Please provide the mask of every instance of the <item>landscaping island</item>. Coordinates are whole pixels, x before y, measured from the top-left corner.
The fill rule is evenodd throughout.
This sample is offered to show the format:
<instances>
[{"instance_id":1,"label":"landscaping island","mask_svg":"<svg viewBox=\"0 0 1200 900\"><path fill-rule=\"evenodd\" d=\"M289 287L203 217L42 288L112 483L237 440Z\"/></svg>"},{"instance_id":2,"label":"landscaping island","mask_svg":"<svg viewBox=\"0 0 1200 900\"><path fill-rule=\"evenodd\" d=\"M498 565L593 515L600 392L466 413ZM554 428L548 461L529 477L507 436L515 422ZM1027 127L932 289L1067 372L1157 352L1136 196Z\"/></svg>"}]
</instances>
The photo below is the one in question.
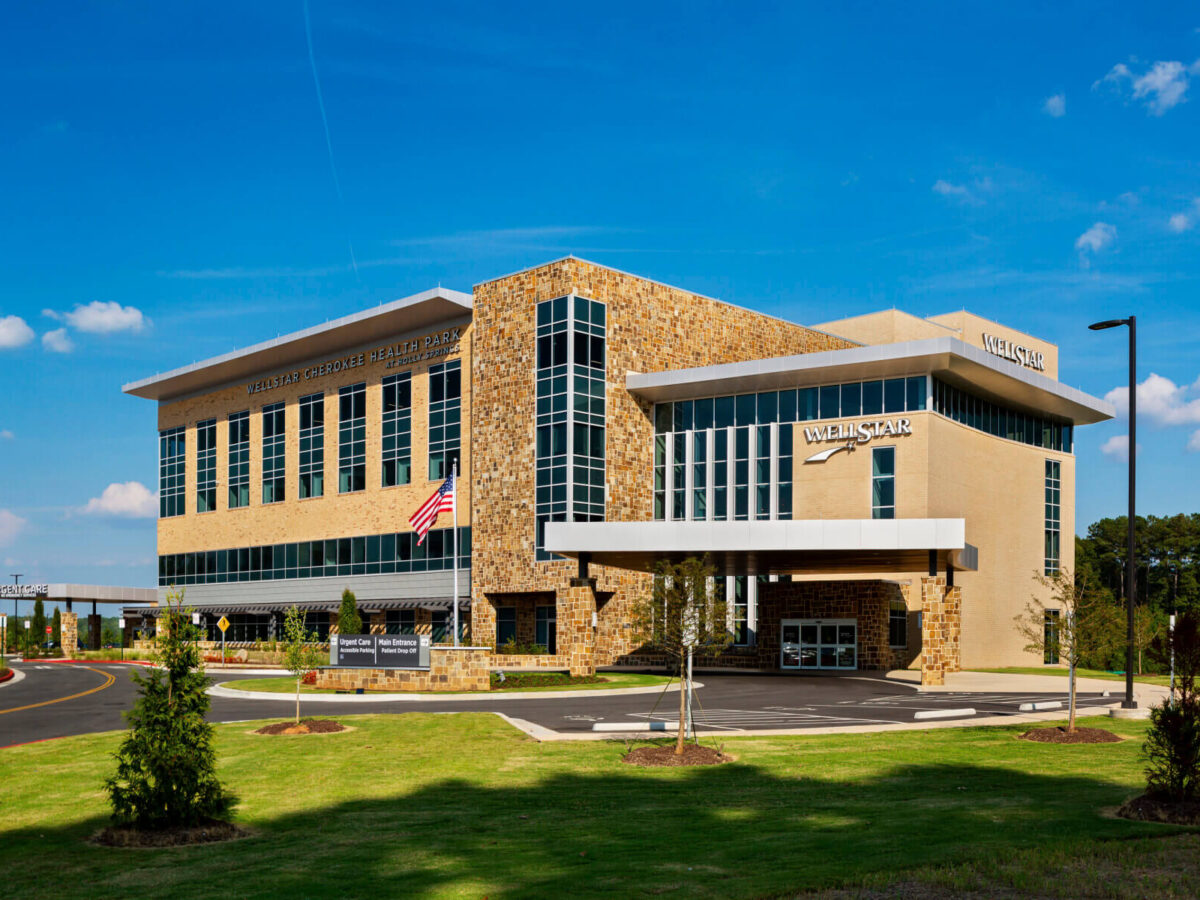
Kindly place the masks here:
<instances>
[{"instance_id":1,"label":"landscaping island","mask_svg":"<svg viewBox=\"0 0 1200 900\"><path fill-rule=\"evenodd\" d=\"M670 676L639 673L600 673L594 676L570 676L564 673L546 672L507 672L503 681L499 677L499 673L491 673L491 690L480 694L500 691L511 692L616 689L664 685L671 681ZM293 677L281 676L222 682L222 687L241 691L292 694L297 686ZM334 694L340 692L306 684L301 687L301 694ZM446 692L451 693L470 693L466 692Z\"/></svg>"}]
</instances>

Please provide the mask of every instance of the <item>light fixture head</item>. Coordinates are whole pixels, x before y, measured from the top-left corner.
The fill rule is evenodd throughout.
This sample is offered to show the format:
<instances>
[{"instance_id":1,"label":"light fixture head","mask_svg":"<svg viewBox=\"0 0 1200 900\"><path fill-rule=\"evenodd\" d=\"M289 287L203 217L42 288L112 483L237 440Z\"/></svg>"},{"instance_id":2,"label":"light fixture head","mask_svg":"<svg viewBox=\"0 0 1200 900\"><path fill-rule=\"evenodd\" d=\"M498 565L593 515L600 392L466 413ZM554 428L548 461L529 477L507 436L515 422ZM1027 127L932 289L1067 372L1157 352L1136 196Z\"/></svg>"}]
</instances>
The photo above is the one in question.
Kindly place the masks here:
<instances>
[{"instance_id":1,"label":"light fixture head","mask_svg":"<svg viewBox=\"0 0 1200 900\"><path fill-rule=\"evenodd\" d=\"M1129 324L1129 319L1112 319L1090 324L1088 328L1095 331L1108 329Z\"/></svg>"}]
</instances>

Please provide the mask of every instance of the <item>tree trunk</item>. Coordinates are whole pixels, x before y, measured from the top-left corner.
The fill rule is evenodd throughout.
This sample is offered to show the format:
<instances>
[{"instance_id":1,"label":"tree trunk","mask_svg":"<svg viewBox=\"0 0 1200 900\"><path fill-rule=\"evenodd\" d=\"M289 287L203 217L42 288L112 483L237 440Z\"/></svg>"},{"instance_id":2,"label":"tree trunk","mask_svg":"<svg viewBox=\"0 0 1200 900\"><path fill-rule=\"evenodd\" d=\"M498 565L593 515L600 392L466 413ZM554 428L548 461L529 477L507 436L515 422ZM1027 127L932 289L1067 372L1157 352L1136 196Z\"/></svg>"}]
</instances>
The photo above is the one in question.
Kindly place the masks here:
<instances>
[{"instance_id":1,"label":"tree trunk","mask_svg":"<svg viewBox=\"0 0 1200 900\"><path fill-rule=\"evenodd\" d=\"M1069 666L1069 708L1068 733L1073 733L1075 730L1076 708L1076 666L1075 661L1072 657Z\"/></svg>"},{"instance_id":2,"label":"tree trunk","mask_svg":"<svg viewBox=\"0 0 1200 900\"><path fill-rule=\"evenodd\" d=\"M675 755L682 755L684 751L686 721L685 723L686 684L685 665L681 659L680 668L679 719L677 738L675 750Z\"/></svg>"},{"instance_id":3,"label":"tree trunk","mask_svg":"<svg viewBox=\"0 0 1200 900\"><path fill-rule=\"evenodd\" d=\"M300 687L302 679L302 676L298 676L296 684L296 702L295 723L299 725L300 713Z\"/></svg>"}]
</instances>

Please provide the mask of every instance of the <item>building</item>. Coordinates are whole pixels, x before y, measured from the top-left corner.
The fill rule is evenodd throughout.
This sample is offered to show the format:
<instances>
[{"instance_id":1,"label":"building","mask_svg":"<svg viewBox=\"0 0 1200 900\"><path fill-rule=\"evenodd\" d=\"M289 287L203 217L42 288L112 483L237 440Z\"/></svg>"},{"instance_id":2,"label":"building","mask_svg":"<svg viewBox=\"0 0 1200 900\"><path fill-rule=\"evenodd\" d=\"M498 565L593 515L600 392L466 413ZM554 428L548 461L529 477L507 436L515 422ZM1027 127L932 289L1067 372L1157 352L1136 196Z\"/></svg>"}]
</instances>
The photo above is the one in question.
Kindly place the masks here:
<instances>
[{"instance_id":1,"label":"building","mask_svg":"<svg viewBox=\"0 0 1200 900\"><path fill-rule=\"evenodd\" d=\"M432 632L435 641L449 639L454 538L445 516L420 546L406 520L459 462L459 599L473 643L498 647L492 665L568 668L647 664L630 634L630 601L648 591L656 560L708 553L720 569L736 642L714 665L756 669L872 669L919 664L929 682L956 668L1033 662L1012 622L1036 588L1035 575L1074 565L1074 427L1111 418L1110 405L1058 382L1055 345L965 312L923 319L894 310L805 327L571 257L479 284L471 294L433 290L128 385L125 392L157 401L160 452L159 593L178 585L211 622L225 613L236 641L268 639L289 605L307 607L319 632L329 632L343 587L353 590L373 631Z\"/></svg>"}]
</instances>

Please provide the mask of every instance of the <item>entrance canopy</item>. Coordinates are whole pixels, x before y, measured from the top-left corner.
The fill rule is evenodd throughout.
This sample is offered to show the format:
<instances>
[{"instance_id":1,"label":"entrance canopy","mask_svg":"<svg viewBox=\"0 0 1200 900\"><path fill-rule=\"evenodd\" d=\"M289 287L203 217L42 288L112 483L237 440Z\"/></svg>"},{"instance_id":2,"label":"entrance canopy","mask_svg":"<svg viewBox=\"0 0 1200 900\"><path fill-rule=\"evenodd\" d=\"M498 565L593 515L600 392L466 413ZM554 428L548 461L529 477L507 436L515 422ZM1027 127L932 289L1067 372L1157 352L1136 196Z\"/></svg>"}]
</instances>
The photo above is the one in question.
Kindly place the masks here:
<instances>
[{"instance_id":1,"label":"entrance canopy","mask_svg":"<svg viewBox=\"0 0 1200 900\"><path fill-rule=\"evenodd\" d=\"M965 541L965 519L920 519L780 520L720 522L684 522L672 521L628 522L546 523L545 548L560 555L624 569L649 572L660 559L675 561L708 554L719 571L728 575L779 574L881 574L953 569L975 571L978 566L978 549Z\"/></svg>"}]
</instances>

